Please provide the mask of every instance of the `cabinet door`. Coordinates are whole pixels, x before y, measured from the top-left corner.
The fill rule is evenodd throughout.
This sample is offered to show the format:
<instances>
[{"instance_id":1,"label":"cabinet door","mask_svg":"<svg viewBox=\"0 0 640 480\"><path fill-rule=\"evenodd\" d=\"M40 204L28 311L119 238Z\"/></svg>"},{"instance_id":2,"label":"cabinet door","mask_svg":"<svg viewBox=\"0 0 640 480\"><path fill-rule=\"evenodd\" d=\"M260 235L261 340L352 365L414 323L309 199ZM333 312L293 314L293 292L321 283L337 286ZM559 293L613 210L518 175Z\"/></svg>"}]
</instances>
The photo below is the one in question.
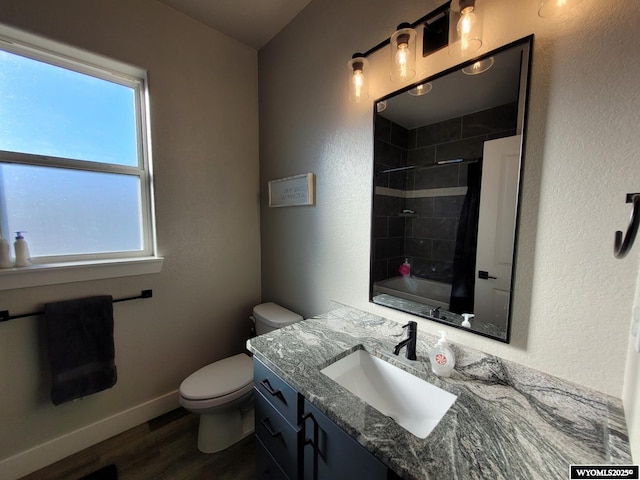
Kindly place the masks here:
<instances>
[{"instance_id":1,"label":"cabinet door","mask_svg":"<svg viewBox=\"0 0 640 480\"><path fill-rule=\"evenodd\" d=\"M304 480L352 480L356 479L387 480L387 467L305 399L304 404L304 442Z\"/></svg>"}]
</instances>

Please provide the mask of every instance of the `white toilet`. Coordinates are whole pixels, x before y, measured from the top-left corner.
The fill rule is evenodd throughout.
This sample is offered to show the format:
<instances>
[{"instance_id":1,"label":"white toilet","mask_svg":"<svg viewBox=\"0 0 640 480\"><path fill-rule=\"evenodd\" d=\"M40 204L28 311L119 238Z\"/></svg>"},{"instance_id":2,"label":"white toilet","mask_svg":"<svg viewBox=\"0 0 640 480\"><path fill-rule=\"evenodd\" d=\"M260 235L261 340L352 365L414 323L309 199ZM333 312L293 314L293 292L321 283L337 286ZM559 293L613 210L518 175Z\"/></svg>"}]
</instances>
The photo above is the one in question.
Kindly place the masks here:
<instances>
[{"instance_id":1,"label":"white toilet","mask_svg":"<svg viewBox=\"0 0 640 480\"><path fill-rule=\"evenodd\" d=\"M198 449L205 453L214 453L225 449L254 432L253 385L253 366L251 357L242 353L218 361L201 368L183 381L180 387L180 405L192 412L200 415L198 438ZM270 302L254 306L252 319L256 325L256 334L260 335L302 320L301 316L274 303Z\"/></svg>"}]
</instances>

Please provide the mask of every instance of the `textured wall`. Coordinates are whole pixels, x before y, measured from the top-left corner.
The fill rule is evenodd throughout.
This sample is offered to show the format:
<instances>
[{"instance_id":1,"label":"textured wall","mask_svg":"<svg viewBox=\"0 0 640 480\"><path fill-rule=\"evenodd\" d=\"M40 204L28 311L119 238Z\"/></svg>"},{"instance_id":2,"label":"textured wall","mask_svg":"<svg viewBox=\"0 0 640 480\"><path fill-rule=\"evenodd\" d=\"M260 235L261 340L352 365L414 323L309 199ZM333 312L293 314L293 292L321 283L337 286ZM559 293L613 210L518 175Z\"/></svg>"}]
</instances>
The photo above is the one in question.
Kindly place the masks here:
<instances>
[{"instance_id":1,"label":"textured wall","mask_svg":"<svg viewBox=\"0 0 640 480\"><path fill-rule=\"evenodd\" d=\"M526 147L511 345L502 344L458 330L449 331L451 339L616 396L621 396L640 245L623 262L612 257L613 231L625 227L630 207L624 203L625 194L640 189L638 123L637 88L640 66L636 61L640 32L635 26L640 19L640 4L633 0L584 0L574 17L563 21L538 18L536 0L493 0L487 4L482 53L530 34L535 34ZM317 173L317 203L315 207L276 209L261 208L263 299L279 302L307 316L324 312L329 298L404 322L408 316L368 303L372 156L372 103L349 104L346 99L346 63L353 52L365 50L389 36L400 21L412 21L439 5L439 1L327 0L313 2L259 54L261 185L272 179L305 172ZM370 56L372 100L402 87L388 80L388 48ZM418 79L452 66L455 60L443 50L418 61ZM434 333L443 326L421 320L420 328Z\"/></svg>"},{"instance_id":2,"label":"textured wall","mask_svg":"<svg viewBox=\"0 0 640 480\"><path fill-rule=\"evenodd\" d=\"M74 403L53 407L48 399L46 358L36 318L27 318L0 324L0 460L177 390L182 380L202 365L243 350L251 307L260 302L257 61L257 52L191 20L154 0L0 0L0 22L46 35L54 39L148 69L155 179L159 253L166 258L161 274L0 292L1 307L16 313L36 310L45 302L96 294L110 294L119 299L152 287L154 298L114 305L116 361L119 377L116 387Z\"/></svg>"}]
</instances>

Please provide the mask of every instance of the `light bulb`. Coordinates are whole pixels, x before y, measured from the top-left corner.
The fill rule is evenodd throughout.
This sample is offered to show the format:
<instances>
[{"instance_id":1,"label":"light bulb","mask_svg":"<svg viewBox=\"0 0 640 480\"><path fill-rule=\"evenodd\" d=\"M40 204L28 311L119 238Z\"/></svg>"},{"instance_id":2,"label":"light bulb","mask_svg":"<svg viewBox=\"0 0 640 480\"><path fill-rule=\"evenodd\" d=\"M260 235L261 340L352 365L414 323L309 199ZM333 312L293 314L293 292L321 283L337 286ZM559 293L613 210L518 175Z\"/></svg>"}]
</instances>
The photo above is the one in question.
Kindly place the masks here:
<instances>
[{"instance_id":1,"label":"light bulb","mask_svg":"<svg viewBox=\"0 0 640 480\"><path fill-rule=\"evenodd\" d=\"M461 10L461 16L457 24L457 32L460 38L461 44L461 50L464 54L469 48L471 35L475 28L477 23L477 18L474 12L474 6L467 6Z\"/></svg>"},{"instance_id":2,"label":"light bulb","mask_svg":"<svg viewBox=\"0 0 640 480\"><path fill-rule=\"evenodd\" d=\"M403 82L415 76L415 40L416 32L411 28L409 24L401 24L390 39L391 47L390 51L391 55L391 80Z\"/></svg>"},{"instance_id":3,"label":"light bulb","mask_svg":"<svg viewBox=\"0 0 640 480\"><path fill-rule=\"evenodd\" d=\"M362 70L354 70L352 80L354 88L354 96L359 100L362 96L362 90L364 83L364 78Z\"/></svg>"},{"instance_id":4,"label":"light bulb","mask_svg":"<svg viewBox=\"0 0 640 480\"><path fill-rule=\"evenodd\" d=\"M369 98L368 83L366 76L367 67L368 63L366 59L361 56L363 54L357 54L347 63L349 75L348 77L349 87L349 101L355 103L359 103Z\"/></svg>"},{"instance_id":5,"label":"light bulb","mask_svg":"<svg viewBox=\"0 0 640 480\"><path fill-rule=\"evenodd\" d=\"M421 84L408 91L409 95L416 96L421 96L426 94L430 92L432 88L432 84L428 82L427 83Z\"/></svg>"},{"instance_id":6,"label":"light bulb","mask_svg":"<svg viewBox=\"0 0 640 480\"><path fill-rule=\"evenodd\" d=\"M400 78L405 79L408 77L408 65L409 57L411 53L408 47L407 43L398 44L397 51L395 55L395 62L396 68L399 74Z\"/></svg>"},{"instance_id":7,"label":"light bulb","mask_svg":"<svg viewBox=\"0 0 640 480\"><path fill-rule=\"evenodd\" d=\"M493 66L494 62L494 57L489 57L484 59L479 60L468 66L463 68L462 72L467 75L476 75L482 73L486 71Z\"/></svg>"}]
</instances>

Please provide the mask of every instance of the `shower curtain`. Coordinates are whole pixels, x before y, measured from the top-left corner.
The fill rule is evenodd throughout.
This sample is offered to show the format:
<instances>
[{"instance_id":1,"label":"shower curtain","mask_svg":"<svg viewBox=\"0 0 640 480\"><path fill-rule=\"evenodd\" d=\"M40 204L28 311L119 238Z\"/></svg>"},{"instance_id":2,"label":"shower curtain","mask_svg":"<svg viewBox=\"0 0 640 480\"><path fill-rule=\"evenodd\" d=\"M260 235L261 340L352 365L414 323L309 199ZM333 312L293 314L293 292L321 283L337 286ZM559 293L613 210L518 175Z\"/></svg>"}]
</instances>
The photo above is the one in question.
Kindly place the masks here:
<instances>
[{"instance_id":1,"label":"shower curtain","mask_svg":"<svg viewBox=\"0 0 640 480\"><path fill-rule=\"evenodd\" d=\"M457 233L453 265L453 271L452 286L449 310L455 313L473 313L474 304L475 269L476 261L478 222L482 169L481 158L475 163L468 164L468 187L461 211Z\"/></svg>"}]
</instances>

